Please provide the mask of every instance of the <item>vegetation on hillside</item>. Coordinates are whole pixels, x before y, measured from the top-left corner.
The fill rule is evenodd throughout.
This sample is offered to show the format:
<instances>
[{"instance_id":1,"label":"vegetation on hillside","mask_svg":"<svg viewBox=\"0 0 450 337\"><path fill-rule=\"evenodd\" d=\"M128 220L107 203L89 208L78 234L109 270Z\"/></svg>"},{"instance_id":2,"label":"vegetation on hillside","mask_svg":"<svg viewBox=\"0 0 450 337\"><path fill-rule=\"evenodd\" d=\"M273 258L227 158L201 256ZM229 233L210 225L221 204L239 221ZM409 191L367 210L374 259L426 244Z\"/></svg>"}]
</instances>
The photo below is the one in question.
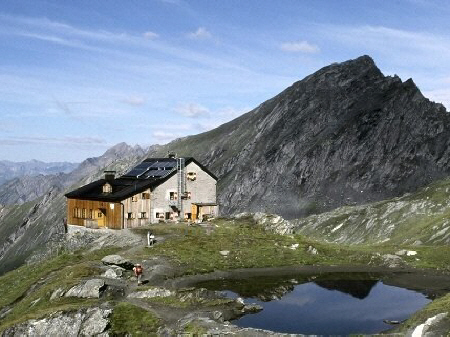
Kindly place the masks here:
<instances>
[{"instance_id":1,"label":"vegetation on hillside","mask_svg":"<svg viewBox=\"0 0 450 337\"><path fill-rule=\"evenodd\" d=\"M10 325L30 319L42 317L49 313L59 310L76 309L82 307L91 306L99 302L96 300L90 300L74 298L61 298L51 301L50 298L53 292L59 288L67 290L72 286L78 283L85 278L100 274L100 270L97 265L103 256L117 252L117 247L97 250L89 253L78 252L70 254L63 254L45 262L34 265L25 265L0 277L0 312L10 310L5 319L0 322L0 331Z\"/></svg>"},{"instance_id":2,"label":"vegetation on hillside","mask_svg":"<svg viewBox=\"0 0 450 337\"><path fill-rule=\"evenodd\" d=\"M177 270L174 276L200 274L221 270L232 270L240 268L272 267L302 265L339 265L382 266L385 262L382 257L388 254L395 254L399 249L414 250L418 254L411 256L401 256L405 266L449 270L450 262L450 248L446 246L407 246L386 244L368 245L345 245L325 242L308 238L302 235L279 235L265 229L250 218L239 219L215 219L207 227L183 224L160 224L134 230L134 232L145 236L149 230L163 239L153 247L113 248L65 253L42 263L21 267L0 277L0 314L11 310L0 323L0 331L11 325L30 319L43 317L54 311L94 306L107 301L114 307L111 322L111 332L118 334L130 332L134 335L154 334L164 322L156 318L152 312L115 298L85 299L61 297L50 301L50 297L54 291L61 288L66 290L85 279L98 276L103 272L100 261L104 256L117 252L133 261L150 260L155 257L162 257ZM148 305L156 305L189 310L200 306L207 307L224 304L226 300L218 300L205 301L196 299L182 302L177 296L147 300ZM449 301L444 298L435 301L422 312L414 316L414 322L436 312L450 311ZM189 329L197 330L201 328L189 325ZM140 290L150 289L151 283Z\"/></svg>"},{"instance_id":3,"label":"vegetation on hillside","mask_svg":"<svg viewBox=\"0 0 450 337\"><path fill-rule=\"evenodd\" d=\"M405 195L397 198L360 206L348 206L339 208L333 211L307 217L295 221L299 233L331 242L353 244L376 244L382 243L410 245L447 245L450 241L450 178L432 184L414 193Z\"/></svg>"},{"instance_id":4,"label":"vegetation on hillside","mask_svg":"<svg viewBox=\"0 0 450 337\"><path fill-rule=\"evenodd\" d=\"M206 230L197 226L185 227L166 225L162 228L152 225L151 230L157 234L170 231L171 239L158 244L150 249L144 248L139 252L133 252L132 258L146 258L150 255L156 255L168 257L172 262L180 266L185 274L207 273L216 270L228 270L240 268L274 267L296 265L366 264L371 261L372 255L369 251L355 250L348 246L323 243L309 239L302 235L284 236L267 231L256 225L251 219L246 218L242 219L218 219L212 222L212 227ZM310 251L315 248L319 253L315 254ZM145 231L144 228L137 231Z\"/></svg>"},{"instance_id":5,"label":"vegetation on hillside","mask_svg":"<svg viewBox=\"0 0 450 337\"><path fill-rule=\"evenodd\" d=\"M153 314L146 310L129 303L123 302L117 304L114 308L111 320L111 334L117 336L146 336L155 335L162 322Z\"/></svg>"}]
</instances>

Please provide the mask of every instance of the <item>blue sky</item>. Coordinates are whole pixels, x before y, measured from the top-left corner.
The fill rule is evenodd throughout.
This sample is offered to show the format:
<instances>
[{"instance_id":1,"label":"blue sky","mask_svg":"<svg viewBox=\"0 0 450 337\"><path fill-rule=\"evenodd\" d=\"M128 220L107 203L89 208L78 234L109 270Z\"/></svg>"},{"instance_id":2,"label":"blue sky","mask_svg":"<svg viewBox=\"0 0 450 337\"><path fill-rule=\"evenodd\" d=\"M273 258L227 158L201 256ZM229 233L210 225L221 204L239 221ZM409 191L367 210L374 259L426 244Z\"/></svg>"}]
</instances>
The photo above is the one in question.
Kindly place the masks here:
<instances>
[{"instance_id":1,"label":"blue sky","mask_svg":"<svg viewBox=\"0 0 450 337\"><path fill-rule=\"evenodd\" d=\"M379 68L387 75L398 74L404 81L411 77L427 97L450 108L450 2L421 0L359 1L289 1L239 0L221 1L148 0L144 1L77 1L1 0L0 8L0 159L21 161L33 158L46 161L79 161L99 155L111 146L122 141L141 145L162 144L176 138L209 130L250 110L295 82L326 65L367 54L373 57Z\"/></svg>"}]
</instances>

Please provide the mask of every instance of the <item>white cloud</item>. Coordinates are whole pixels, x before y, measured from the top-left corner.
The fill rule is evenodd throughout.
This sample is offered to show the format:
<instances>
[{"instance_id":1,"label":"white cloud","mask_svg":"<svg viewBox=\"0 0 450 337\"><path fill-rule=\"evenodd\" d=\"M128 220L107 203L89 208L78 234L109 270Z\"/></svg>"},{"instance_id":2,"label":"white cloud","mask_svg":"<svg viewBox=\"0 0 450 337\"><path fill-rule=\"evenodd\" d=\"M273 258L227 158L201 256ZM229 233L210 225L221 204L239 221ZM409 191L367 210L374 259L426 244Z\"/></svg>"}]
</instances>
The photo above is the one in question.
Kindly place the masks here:
<instances>
[{"instance_id":1,"label":"white cloud","mask_svg":"<svg viewBox=\"0 0 450 337\"><path fill-rule=\"evenodd\" d=\"M192 129L195 134L198 133L208 131L218 127L220 125L224 123L219 121L215 120L217 121L201 121L192 125Z\"/></svg>"},{"instance_id":2,"label":"white cloud","mask_svg":"<svg viewBox=\"0 0 450 337\"><path fill-rule=\"evenodd\" d=\"M132 96L125 98L121 101L129 105L134 106L141 106L145 104L146 103L146 99L144 97L138 96Z\"/></svg>"},{"instance_id":3,"label":"white cloud","mask_svg":"<svg viewBox=\"0 0 450 337\"><path fill-rule=\"evenodd\" d=\"M45 34L29 33L23 33L19 32L21 33L17 33L17 35L27 38L36 39L68 47L75 48L83 49L93 51L99 51L100 49L95 47L89 46L82 42L77 40L73 40L52 35Z\"/></svg>"},{"instance_id":4,"label":"white cloud","mask_svg":"<svg viewBox=\"0 0 450 337\"><path fill-rule=\"evenodd\" d=\"M73 136L57 137L35 136L21 136L17 137L12 137L5 139L0 139L0 144L5 145L13 145L36 144L42 144L65 145L106 145L106 141L104 139L97 137L85 137Z\"/></svg>"},{"instance_id":5,"label":"white cloud","mask_svg":"<svg viewBox=\"0 0 450 337\"><path fill-rule=\"evenodd\" d=\"M163 131L156 131L152 133L153 138L159 143L166 143L170 141L180 137L180 135L175 133Z\"/></svg>"},{"instance_id":6,"label":"white cloud","mask_svg":"<svg viewBox=\"0 0 450 337\"><path fill-rule=\"evenodd\" d=\"M154 32L148 31L143 34L143 36L147 39L155 39L159 37L159 34L158 34Z\"/></svg>"},{"instance_id":7,"label":"white cloud","mask_svg":"<svg viewBox=\"0 0 450 337\"><path fill-rule=\"evenodd\" d=\"M439 65L450 56L450 40L448 37L422 32L410 31L397 29L381 26L367 26L325 26L323 32L328 38L343 44L370 52L382 53L388 60L404 65L406 60L409 66L413 66L413 62L418 64L431 66L435 64Z\"/></svg>"},{"instance_id":8,"label":"white cloud","mask_svg":"<svg viewBox=\"0 0 450 337\"><path fill-rule=\"evenodd\" d=\"M437 103L441 103L446 107L447 111L450 111L450 88L441 88L439 89L431 90L423 92L424 96Z\"/></svg>"},{"instance_id":9,"label":"white cloud","mask_svg":"<svg viewBox=\"0 0 450 337\"><path fill-rule=\"evenodd\" d=\"M132 125L132 128L147 130L160 130L158 131L165 130L173 130L186 131L191 129L192 125L190 124L176 124L172 123L162 124L144 124L140 123L138 124Z\"/></svg>"},{"instance_id":10,"label":"white cloud","mask_svg":"<svg viewBox=\"0 0 450 337\"><path fill-rule=\"evenodd\" d=\"M216 115L225 119L230 120L243 114L251 110L252 109L248 107L242 108L237 109L232 107L226 107L217 111L215 114Z\"/></svg>"},{"instance_id":11,"label":"white cloud","mask_svg":"<svg viewBox=\"0 0 450 337\"><path fill-rule=\"evenodd\" d=\"M195 39L199 40L204 39L208 39L212 38L212 34L204 27L199 27L195 32L191 32L187 34L187 37L191 39Z\"/></svg>"},{"instance_id":12,"label":"white cloud","mask_svg":"<svg viewBox=\"0 0 450 337\"><path fill-rule=\"evenodd\" d=\"M306 41L301 41L297 42L288 42L281 44L280 48L284 51L289 52L313 53L318 53L320 50L318 46L310 43Z\"/></svg>"},{"instance_id":13,"label":"white cloud","mask_svg":"<svg viewBox=\"0 0 450 337\"><path fill-rule=\"evenodd\" d=\"M172 4L177 5L181 4L181 1L179 0L158 0L164 3Z\"/></svg>"},{"instance_id":14,"label":"white cloud","mask_svg":"<svg viewBox=\"0 0 450 337\"><path fill-rule=\"evenodd\" d=\"M5 15L0 13L0 29L2 33L36 39L68 47L77 48L94 52L103 53L107 53L111 56L116 57L118 56L148 61L148 54L141 58L123 48L128 46L142 48L142 51L153 50L166 54L167 56L180 58L202 64L206 66L218 68L228 68L243 71L248 71L250 70L241 66L233 60L218 57L214 57L196 51L165 43L163 41L155 39L154 43L148 43L148 39L142 34L137 35L121 32L102 30L89 30L50 20L46 18L39 18ZM195 32L188 33L186 36L193 39L207 39L212 37L211 33L203 27L199 27Z\"/></svg>"},{"instance_id":15,"label":"white cloud","mask_svg":"<svg viewBox=\"0 0 450 337\"><path fill-rule=\"evenodd\" d=\"M199 104L195 103L188 103L180 105L179 106L175 108L175 112L187 117L197 117L202 116L209 115L209 109Z\"/></svg>"}]
</instances>

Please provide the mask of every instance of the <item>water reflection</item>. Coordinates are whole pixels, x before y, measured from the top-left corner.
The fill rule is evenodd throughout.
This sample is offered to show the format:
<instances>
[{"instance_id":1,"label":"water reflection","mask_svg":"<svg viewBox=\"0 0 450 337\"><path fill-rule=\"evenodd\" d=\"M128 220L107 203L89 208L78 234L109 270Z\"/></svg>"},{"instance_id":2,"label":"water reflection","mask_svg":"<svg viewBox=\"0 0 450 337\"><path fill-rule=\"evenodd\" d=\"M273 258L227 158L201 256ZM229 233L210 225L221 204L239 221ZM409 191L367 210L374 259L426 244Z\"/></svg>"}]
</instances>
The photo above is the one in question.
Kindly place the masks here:
<instances>
[{"instance_id":1,"label":"water reflection","mask_svg":"<svg viewBox=\"0 0 450 337\"><path fill-rule=\"evenodd\" d=\"M370 293L372 289L379 281L375 280L325 280L319 281L321 280L313 282L317 285L325 289L332 290L336 290L350 295L355 298L362 299L366 298Z\"/></svg>"},{"instance_id":2,"label":"water reflection","mask_svg":"<svg viewBox=\"0 0 450 337\"><path fill-rule=\"evenodd\" d=\"M200 285L215 290L227 290L230 295L245 297L246 302L255 302L263 306L265 310L253 315L247 315L233 322L237 326L258 328L289 333L320 334L324 335L335 334L368 333L376 333L390 328L382 319L402 321L431 301L422 294L407 289L386 285L379 280L380 275L366 273L362 274L345 274L329 273L329 274L289 277L283 277L252 278L241 280L224 280L204 283Z\"/></svg>"},{"instance_id":3,"label":"water reflection","mask_svg":"<svg viewBox=\"0 0 450 337\"><path fill-rule=\"evenodd\" d=\"M235 293L237 293L241 296L249 298L256 298L265 302L280 299L287 293L294 290L295 285L312 282L321 287L326 289L339 291L350 295L356 298L362 299L368 296L371 290L377 283L381 275L373 273L325 273L317 275L274 276L258 277L239 279L229 279L208 281L197 284L197 286L215 290L230 290Z\"/></svg>"}]
</instances>

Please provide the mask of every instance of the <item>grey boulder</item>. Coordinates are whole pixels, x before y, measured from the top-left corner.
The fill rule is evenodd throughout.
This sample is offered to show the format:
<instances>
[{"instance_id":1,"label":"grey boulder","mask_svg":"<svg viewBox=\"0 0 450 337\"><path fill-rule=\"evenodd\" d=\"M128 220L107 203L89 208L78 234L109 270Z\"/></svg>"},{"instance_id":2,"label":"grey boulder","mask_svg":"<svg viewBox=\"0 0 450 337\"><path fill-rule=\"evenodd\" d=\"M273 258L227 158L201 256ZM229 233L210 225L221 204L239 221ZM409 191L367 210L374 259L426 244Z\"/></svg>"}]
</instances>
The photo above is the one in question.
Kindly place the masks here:
<instances>
[{"instance_id":1,"label":"grey boulder","mask_svg":"<svg viewBox=\"0 0 450 337\"><path fill-rule=\"evenodd\" d=\"M104 281L100 279L92 279L75 286L71 288L66 292L65 297L69 297L90 298L99 298L101 294L106 288Z\"/></svg>"},{"instance_id":2,"label":"grey boulder","mask_svg":"<svg viewBox=\"0 0 450 337\"><path fill-rule=\"evenodd\" d=\"M81 309L76 311L56 312L46 318L35 320L29 320L23 323L18 324L8 328L4 331L2 336L88 336L103 334L109 325L109 317L112 311L109 309L102 309L95 307L96 308Z\"/></svg>"},{"instance_id":3,"label":"grey boulder","mask_svg":"<svg viewBox=\"0 0 450 337\"><path fill-rule=\"evenodd\" d=\"M125 259L119 255L109 255L107 256L106 256L101 260L103 264L108 265L113 265L121 267L125 269L132 270L134 266L134 264L129 261L130 260Z\"/></svg>"}]
</instances>

